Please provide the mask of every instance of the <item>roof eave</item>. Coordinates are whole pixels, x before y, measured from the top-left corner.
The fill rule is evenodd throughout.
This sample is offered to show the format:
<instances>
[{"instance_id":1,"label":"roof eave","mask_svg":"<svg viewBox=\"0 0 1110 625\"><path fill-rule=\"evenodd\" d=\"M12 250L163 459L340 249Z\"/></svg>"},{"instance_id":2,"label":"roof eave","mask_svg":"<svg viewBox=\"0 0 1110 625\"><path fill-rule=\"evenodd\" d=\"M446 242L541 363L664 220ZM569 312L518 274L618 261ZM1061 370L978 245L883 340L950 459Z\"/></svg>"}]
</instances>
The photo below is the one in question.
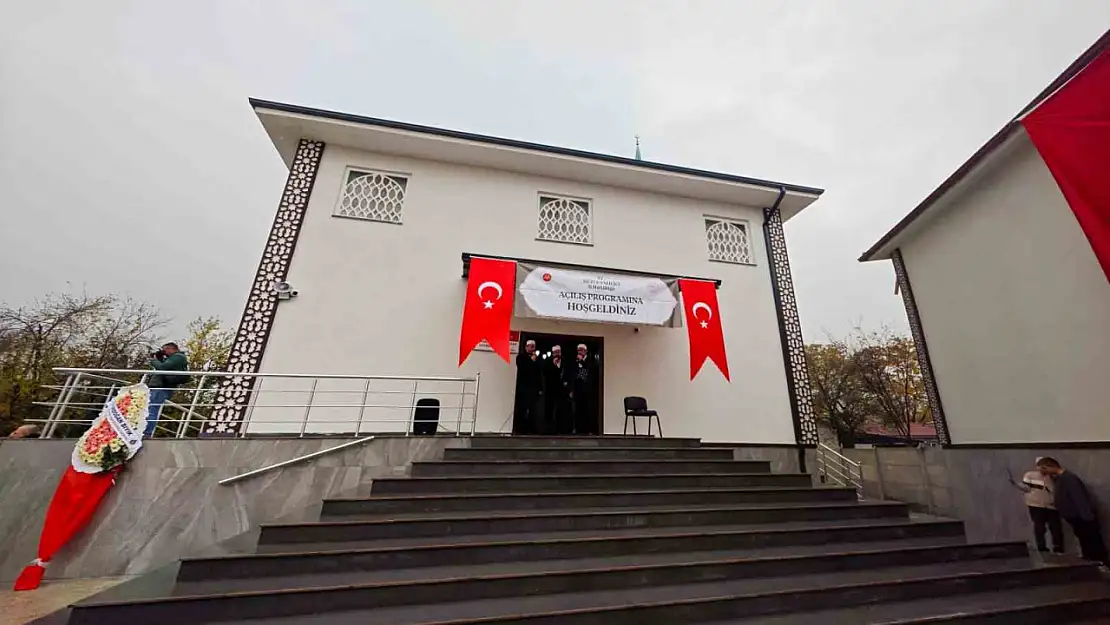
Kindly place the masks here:
<instances>
[{"instance_id":1,"label":"roof eave","mask_svg":"<svg viewBox=\"0 0 1110 625\"><path fill-rule=\"evenodd\" d=\"M782 190L807 206L823 194L823 189L691 168L554 146L382 119L306 107L290 104L250 98L249 103L261 119L264 114L284 114L382 130L416 134L461 142L527 151L541 155L585 160L613 166L631 168L648 173L657 173L683 176L718 184L722 183L755 187L776 192ZM278 145L278 137L270 136L286 161L290 161L289 146ZM799 211L800 207L784 215L784 220Z\"/></svg>"}]
</instances>

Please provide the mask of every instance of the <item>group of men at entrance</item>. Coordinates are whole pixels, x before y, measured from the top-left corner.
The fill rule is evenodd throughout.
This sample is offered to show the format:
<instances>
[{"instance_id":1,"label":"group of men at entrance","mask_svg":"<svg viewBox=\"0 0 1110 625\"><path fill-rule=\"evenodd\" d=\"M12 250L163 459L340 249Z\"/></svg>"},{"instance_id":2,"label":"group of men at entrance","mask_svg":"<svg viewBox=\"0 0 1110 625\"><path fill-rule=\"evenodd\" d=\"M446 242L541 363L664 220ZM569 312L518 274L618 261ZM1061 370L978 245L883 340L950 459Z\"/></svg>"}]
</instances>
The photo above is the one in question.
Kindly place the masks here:
<instances>
[{"instance_id":1,"label":"group of men at entrance","mask_svg":"<svg viewBox=\"0 0 1110 625\"><path fill-rule=\"evenodd\" d=\"M561 347L557 345L553 347L549 358L542 358L537 351L535 341L528 340L516 361L518 368L513 420L513 433L545 435L600 435L598 403L599 387L599 370L596 360L589 355L586 345L577 345L575 358L569 362L564 360Z\"/></svg>"}]
</instances>

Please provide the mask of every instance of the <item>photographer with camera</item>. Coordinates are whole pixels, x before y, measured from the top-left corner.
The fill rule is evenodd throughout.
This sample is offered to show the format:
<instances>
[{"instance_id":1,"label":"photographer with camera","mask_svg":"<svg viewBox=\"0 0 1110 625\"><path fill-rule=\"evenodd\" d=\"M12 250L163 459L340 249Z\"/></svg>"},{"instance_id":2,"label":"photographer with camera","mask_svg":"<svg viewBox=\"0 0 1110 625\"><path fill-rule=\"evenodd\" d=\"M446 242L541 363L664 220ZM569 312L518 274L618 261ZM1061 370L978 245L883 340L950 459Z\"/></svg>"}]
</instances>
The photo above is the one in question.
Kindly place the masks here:
<instances>
[{"instance_id":1,"label":"photographer with camera","mask_svg":"<svg viewBox=\"0 0 1110 625\"><path fill-rule=\"evenodd\" d=\"M178 387L186 381L188 376L162 373L152 374L147 382L150 390L149 414L144 436L149 437L153 436L162 406L172 395ZM176 343L170 342L163 345L161 349L151 354L151 358L148 364L154 369L160 372L173 371L188 371L188 362L185 354L181 351Z\"/></svg>"}]
</instances>

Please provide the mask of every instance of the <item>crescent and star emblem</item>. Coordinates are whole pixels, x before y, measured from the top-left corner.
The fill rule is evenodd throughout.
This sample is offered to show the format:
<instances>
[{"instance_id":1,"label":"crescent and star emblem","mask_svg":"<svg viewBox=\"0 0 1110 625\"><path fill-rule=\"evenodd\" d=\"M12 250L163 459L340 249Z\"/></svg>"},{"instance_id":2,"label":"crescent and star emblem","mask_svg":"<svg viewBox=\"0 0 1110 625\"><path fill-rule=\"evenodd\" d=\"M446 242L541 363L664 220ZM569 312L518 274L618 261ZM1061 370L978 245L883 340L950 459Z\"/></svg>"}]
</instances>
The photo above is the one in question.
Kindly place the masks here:
<instances>
[{"instance_id":1,"label":"crescent and star emblem","mask_svg":"<svg viewBox=\"0 0 1110 625\"><path fill-rule=\"evenodd\" d=\"M691 312L695 319L699 319L701 328L706 329L708 328L708 321L713 318L713 311L705 302L695 302L691 308ZM708 313L708 317L703 321L698 315L698 309L703 309Z\"/></svg>"},{"instance_id":2,"label":"crescent and star emblem","mask_svg":"<svg viewBox=\"0 0 1110 625\"><path fill-rule=\"evenodd\" d=\"M487 281L480 284L477 290L477 294L479 298L484 298L483 291L488 288L492 288L496 290L497 294L495 300L501 300L503 293L502 287L497 282ZM484 308L488 310L493 308L494 302L490 300L485 300L483 303Z\"/></svg>"}]
</instances>

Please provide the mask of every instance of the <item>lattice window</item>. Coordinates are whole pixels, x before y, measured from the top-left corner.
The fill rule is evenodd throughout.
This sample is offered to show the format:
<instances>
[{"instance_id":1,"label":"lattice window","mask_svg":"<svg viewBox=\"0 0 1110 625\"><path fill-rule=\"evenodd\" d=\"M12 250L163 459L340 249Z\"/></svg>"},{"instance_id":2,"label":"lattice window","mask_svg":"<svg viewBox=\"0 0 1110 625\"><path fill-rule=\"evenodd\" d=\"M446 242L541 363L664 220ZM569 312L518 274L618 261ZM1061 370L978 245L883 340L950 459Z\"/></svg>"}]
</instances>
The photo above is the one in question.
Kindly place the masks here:
<instances>
[{"instance_id":1,"label":"lattice window","mask_svg":"<svg viewBox=\"0 0 1110 625\"><path fill-rule=\"evenodd\" d=\"M548 196L540 196L540 202L537 238L541 240L581 244L592 244L591 205L585 200Z\"/></svg>"},{"instance_id":2,"label":"lattice window","mask_svg":"<svg viewBox=\"0 0 1110 625\"><path fill-rule=\"evenodd\" d=\"M749 229L747 223L706 217L705 222L709 260L740 264L754 264L750 246Z\"/></svg>"},{"instance_id":3,"label":"lattice window","mask_svg":"<svg viewBox=\"0 0 1110 625\"><path fill-rule=\"evenodd\" d=\"M402 223L403 207L407 185L407 179L401 176L358 170L349 170L340 200L334 214L339 216L398 224Z\"/></svg>"}]
</instances>

